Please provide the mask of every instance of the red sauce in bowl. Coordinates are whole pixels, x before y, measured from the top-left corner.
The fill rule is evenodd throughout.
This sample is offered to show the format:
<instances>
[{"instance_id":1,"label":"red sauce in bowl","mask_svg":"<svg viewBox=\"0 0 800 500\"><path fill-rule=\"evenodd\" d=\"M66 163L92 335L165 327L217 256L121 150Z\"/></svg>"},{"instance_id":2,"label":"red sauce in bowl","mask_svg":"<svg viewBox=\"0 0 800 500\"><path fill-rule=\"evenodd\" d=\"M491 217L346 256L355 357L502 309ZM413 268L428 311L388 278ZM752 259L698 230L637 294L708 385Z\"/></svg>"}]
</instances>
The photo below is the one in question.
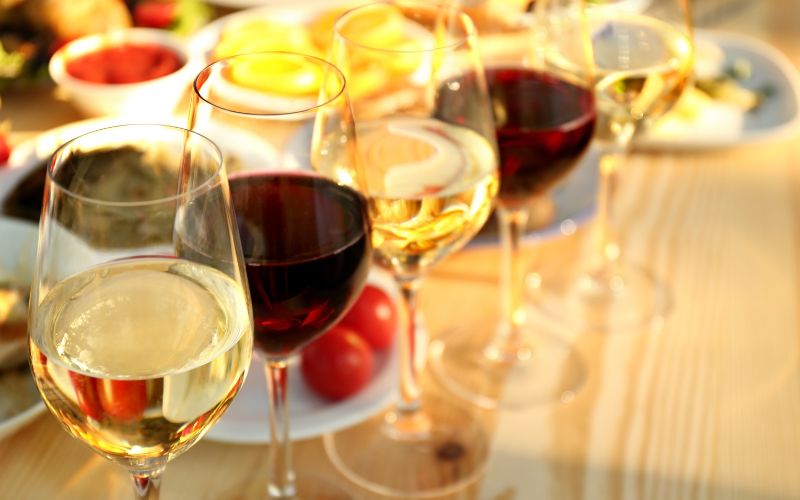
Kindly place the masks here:
<instances>
[{"instance_id":1,"label":"red sauce in bowl","mask_svg":"<svg viewBox=\"0 0 800 500\"><path fill-rule=\"evenodd\" d=\"M136 44L132 43L103 48L77 57L66 63L66 70L72 77L82 80L95 83L120 84L136 83L154 79L173 73L183 65L181 57L174 51L168 48L153 44Z\"/></svg>"}]
</instances>

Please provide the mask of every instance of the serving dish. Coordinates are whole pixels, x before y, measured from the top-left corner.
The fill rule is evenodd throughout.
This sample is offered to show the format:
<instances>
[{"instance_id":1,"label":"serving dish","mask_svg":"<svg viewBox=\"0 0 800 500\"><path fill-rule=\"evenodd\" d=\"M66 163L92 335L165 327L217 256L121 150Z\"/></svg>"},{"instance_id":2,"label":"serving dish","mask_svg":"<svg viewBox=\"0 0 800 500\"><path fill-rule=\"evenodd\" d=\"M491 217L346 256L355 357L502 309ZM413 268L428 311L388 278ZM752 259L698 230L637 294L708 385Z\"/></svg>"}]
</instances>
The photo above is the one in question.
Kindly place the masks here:
<instances>
[{"instance_id":1,"label":"serving dish","mask_svg":"<svg viewBox=\"0 0 800 500\"><path fill-rule=\"evenodd\" d=\"M669 113L646 134L636 139L635 148L642 150L675 151L688 151L737 146L761 141L778 139L796 131L800 118L800 81L796 69L782 53L770 45L753 37L730 32L710 30L696 30L696 45L707 44L719 47L722 53L721 70L728 72L736 65L747 65L749 75L738 79L737 83L744 89L757 93L761 98L760 104L751 111L744 111L715 101L686 120Z\"/></svg>"},{"instance_id":2,"label":"serving dish","mask_svg":"<svg viewBox=\"0 0 800 500\"><path fill-rule=\"evenodd\" d=\"M45 164L54 151L62 144L86 132L116 125L136 122L145 123L150 121L145 119L136 120L128 117L117 116L87 119L54 128L18 145L13 149L6 168L0 170L0 203L3 213L9 214L6 204L12 193L18 193L22 183L33 183L30 189L41 189L44 174L36 178L35 170L45 168ZM252 132L228 126L217 125L206 131L214 135L224 157L227 173L242 170L269 168L275 164L277 156L275 148ZM34 221L38 220L39 205L26 207L23 213L16 211L13 215ZM173 116L159 121L178 126L186 126L184 117ZM29 204L40 201L35 199L27 200ZM34 193L29 193L29 198L35 198Z\"/></svg>"},{"instance_id":3,"label":"serving dish","mask_svg":"<svg viewBox=\"0 0 800 500\"><path fill-rule=\"evenodd\" d=\"M48 69L51 77L78 109L88 116L120 115L141 117L168 116L172 113L197 73L202 67L202 61L195 58L187 49L182 39L176 35L164 30L141 28L128 28L90 35L71 41L57 50L50 59ZM102 50L124 46L153 46L176 54L182 65L175 70L153 79L128 83L111 83L90 81L74 76L68 69L71 62L81 57ZM118 63L128 71L133 62L122 59Z\"/></svg>"},{"instance_id":4,"label":"serving dish","mask_svg":"<svg viewBox=\"0 0 800 500\"><path fill-rule=\"evenodd\" d=\"M41 400L27 364L23 362L19 367L0 371L0 439L10 435L36 418L46 408ZM0 217L0 239L3 243L0 247L0 270L21 287L29 285L32 275L38 237L38 227L34 224L5 217ZM4 340L0 334L0 342Z\"/></svg>"}]
</instances>

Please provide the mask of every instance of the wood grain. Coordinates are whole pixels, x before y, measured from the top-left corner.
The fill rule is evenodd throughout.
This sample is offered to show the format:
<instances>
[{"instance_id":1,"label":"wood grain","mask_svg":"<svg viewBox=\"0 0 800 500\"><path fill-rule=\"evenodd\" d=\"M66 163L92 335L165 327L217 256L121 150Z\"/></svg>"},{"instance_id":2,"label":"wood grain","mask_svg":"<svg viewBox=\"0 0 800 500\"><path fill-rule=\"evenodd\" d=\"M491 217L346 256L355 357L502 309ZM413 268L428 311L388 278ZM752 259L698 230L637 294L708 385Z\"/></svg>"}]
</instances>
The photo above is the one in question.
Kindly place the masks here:
<instances>
[{"instance_id":1,"label":"wood grain","mask_svg":"<svg viewBox=\"0 0 800 500\"><path fill-rule=\"evenodd\" d=\"M617 208L624 252L632 260L646 264L670 284L674 309L660 328L609 336L563 332L583 354L589 374L585 388L570 403L497 414L478 413L495 436L491 467L479 485L454 498L509 499L648 499L779 500L800 498L800 136L793 134L785 139L722 150L691 153L637 153L623 166ZM35 499L132 498L123 472L68 436L48 413L0 444L0 498ZM489 335L497 312L497 248L464 251L443 263L425 282L420 299L431 335L442 335L458 321L473 325L477 335ZM168 466L163 485L163 498L240 500L264 497L266 447L230 445L203 441ZM800 41L796 28L800 0L749 2L702 27L716 27L754 35L784 50L793 63L800 64ZM18 132L26 135L75 118L65 103L55 106L49 93L6 93L0 115L24 126ZM577 261L588 241L585 227L574 235L529 246L525 252L532 268L566 269ZM318 438L295 443L297 469L346 486L356 498L375 498L349 484L330 465ZM443 394L442 389L426 374L425 388Z\"/></svg>"}]
</instances>

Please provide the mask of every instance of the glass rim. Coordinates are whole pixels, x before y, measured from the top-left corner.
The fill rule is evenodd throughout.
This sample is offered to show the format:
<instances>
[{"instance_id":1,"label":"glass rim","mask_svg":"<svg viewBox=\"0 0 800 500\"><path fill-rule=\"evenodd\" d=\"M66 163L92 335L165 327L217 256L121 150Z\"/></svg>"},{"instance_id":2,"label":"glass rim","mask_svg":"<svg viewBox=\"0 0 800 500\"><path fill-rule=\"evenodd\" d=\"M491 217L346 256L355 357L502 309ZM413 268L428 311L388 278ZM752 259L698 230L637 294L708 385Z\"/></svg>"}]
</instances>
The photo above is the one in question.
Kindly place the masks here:
<instances>
[{"instance_id":1,"label":"glass rim","mask_svg":"<svg viewBox=\"0 0 800 500\"><path fill-rule=\"evenodd\" d=\"M344 95L347 89L347 81L343 72L334 64L320 57L302 53L289 51L256 51L235 54L218 59L208 64L197 74L192 83L192 91L199 99L218 110L232 114L251 117L273 117L290 116L309 113L327 106ZM323 102L318 102L311 106L301 106L301 109L277 112L254 112L242 111L223 106L208 99L201 94L199 81L203 75L210 71L216 66L229 63L236 59L248 58L255 56L287 56L312 61L320 66L331 68L338 77L341 84L334 94Z\"/></svg>"},{"instance_id":2,"label":"glass rim","mask_svg":"<svg viewBox=\"0 0 800 500\"><path fill-rule=\"evenodd\" d=\"M221 178L224 164L224 157L218 145L203 134L178 126L159 123L131 123L113 125L85 132L67 141L57 148L51 156L47 166L47 178L50 184L56 187L61 191L78 200L100 206L119 207L141 207L154 206L196 196L198 194L206 191ZM198 138L203 143L209 146L217 166L202 183L183 192L143 201L123 201L103 200L80 194L65 186L54 176L54 170L59 159L67 150L86 137L115 130L134 128L146 129L150 128L169 130Z\"/></svg>"},{"instance_id":3,"label":"glass rim","mask_svg":"<svg viewBox=\"0 0 800 500\"><path fill-rule=\"evenodd\" d=\"M416 54L431 53L443 51L449 51L461 46L469 40L474 40L478 34L472 18L460 7L454 3L447 3L440 1L428 2L400 0L394 1L382 0L375 2L356 6L346 11L338 17L334 24L334 35L352 45L365 50L397 54ZM380 4L401 7L409 5L418 5L429 11L434 11L439 8L446 8L456 12L463 25L465 31L464 35L453 42L448 44L435 46L431 48L415 49L396 49L385 47L378 47L365 44L342 34L339 26L357 12L367 8L373 7Z\"/></svg>"}]
</instances>

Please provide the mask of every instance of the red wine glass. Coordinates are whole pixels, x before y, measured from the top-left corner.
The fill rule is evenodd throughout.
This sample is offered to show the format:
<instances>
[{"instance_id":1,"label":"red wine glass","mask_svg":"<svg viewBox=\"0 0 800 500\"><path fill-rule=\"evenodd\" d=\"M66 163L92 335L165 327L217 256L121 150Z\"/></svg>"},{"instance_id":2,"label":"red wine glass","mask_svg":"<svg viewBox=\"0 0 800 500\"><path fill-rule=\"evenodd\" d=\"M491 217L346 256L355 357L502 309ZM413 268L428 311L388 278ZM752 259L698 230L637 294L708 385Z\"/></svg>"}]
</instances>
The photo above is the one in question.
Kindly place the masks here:
<instances>
[{"instance_id":1,"label":"red wine glass","mask_svg":"<svg viewBox=\"0 0 800 500\"><path fill-rule=\"evenodd\" d=\"M453 392L482 407L514 408L555 401L566 401L572 397L585 381L584 363L565 335L566 331L533 315L525 300L525 263L520 252L532 203L540 203L575 166L587 150L592 140L596 120L591 52L575 51L577 64L567 69L548 64L547 51L563 37L576 42L586 35L585 26L566 17L552 17L510 33L507 47L519 47L488 59L486 76L492 100L500 159L501 180L496 213L501 236L500 305L501 318L488 342L468 328L455 328L450 335L437 340L431 344L431 366L439 380Z\"/></svg>"},{"instance_id":2,"label":"red wine glass","mask_svg":"<svg viewBox=\"0 0 800 500\"><path fill-rule=\"evenodd\" d=\"M291 357L333 325L352 304L366 281L371 259L370 226L365 198L351 186L359 179L354 152L354 129L344 76L335 66L312 56L290 53L268 52L233 56L210 64L195 78L189 125L195 130L215 138L224 146L225 138L217 135L223 128L239 130L237 140L265 141L277 152L271 164L258 165L256 170L243 170L230 175L231 197L236 217L253 306L255 350L264 358L270 401L271 446L267 492L270 498L311 498L323 491L329 494L336 486L311 477L297 478L291 463L287 392L287 368Z\"/></svg>"}]
</instances>

